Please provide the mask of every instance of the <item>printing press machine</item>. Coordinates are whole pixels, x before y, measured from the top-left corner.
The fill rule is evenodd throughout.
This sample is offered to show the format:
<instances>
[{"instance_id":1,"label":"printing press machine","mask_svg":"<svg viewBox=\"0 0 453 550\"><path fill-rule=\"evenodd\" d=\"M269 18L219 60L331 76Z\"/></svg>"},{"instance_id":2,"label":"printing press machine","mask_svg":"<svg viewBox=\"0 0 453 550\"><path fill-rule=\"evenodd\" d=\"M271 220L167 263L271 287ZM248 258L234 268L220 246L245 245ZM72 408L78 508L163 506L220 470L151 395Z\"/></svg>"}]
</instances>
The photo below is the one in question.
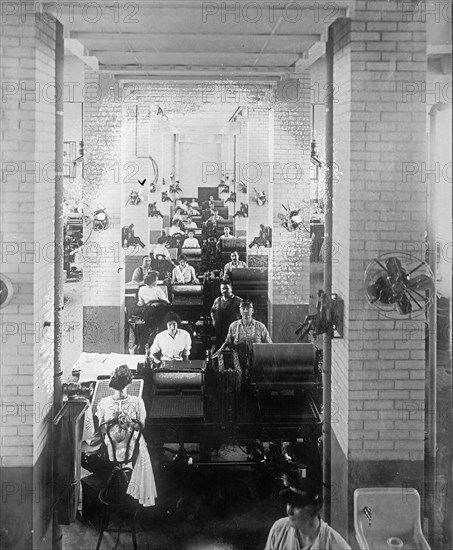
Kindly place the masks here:
<instances>
[{"instance_id":1,"label":"printing press machine","mask_svg":"<svg viewBox=\"0 0 453 550\"><path fill-rule=\"evenodd\" d=\"M267 442L270 447L288 442L295 452L300 442L309 440L315 449L321 433L321 352L311 344L297 343L293 344L253 344L253 359L249 372L242 372L236 352L228 350L215 359L208 358L203 361L179 361L165 362L158 367L152 363L149 357L137 367L137 375L145 380L143 396L147 410L146 434L154 450L166 449L166 445L176 444L184 451L185 445L198 446L199 457L193 462L200 467L218 465L212 458L212 453L218 451L222 445L240 445L254 448L256 442ZM245 463L251 464L249 456Z\"/></svg>"},{"instance_id":2,"label":"printing press machine","mask_svg":"<svg viewBox=\"0 0 453 550\"><path fill-rule=\"evenodd\" d=\"M201 267L201 258L202 252L201 248L182 248L181 252L187 257L187 260L190 265L193 266L196 272L199 272Z\"/></svg>"}]
</instances>

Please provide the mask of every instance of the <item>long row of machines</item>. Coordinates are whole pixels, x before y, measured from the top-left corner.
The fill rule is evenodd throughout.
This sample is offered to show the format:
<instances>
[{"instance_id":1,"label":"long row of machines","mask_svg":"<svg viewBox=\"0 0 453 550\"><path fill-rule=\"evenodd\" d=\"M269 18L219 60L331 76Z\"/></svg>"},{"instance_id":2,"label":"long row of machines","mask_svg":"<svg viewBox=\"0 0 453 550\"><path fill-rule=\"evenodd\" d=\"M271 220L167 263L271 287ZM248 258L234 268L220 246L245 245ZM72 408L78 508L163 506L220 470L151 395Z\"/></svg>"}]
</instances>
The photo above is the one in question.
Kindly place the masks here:
<instances>
[{"instance_id":1,"label":"long row of machines","mask_svg":"<svg viewBox=\"0 0 453 550\"><path fill-rule=\"evenodd\" d=\"M165 362L157 368L148 357L137 367L137 376L144 379L143 397L147 411L147 428L148 439L154 449L162 449L169 444L178 444L179 454L189 458L184 445L197 443L199 453L196 462L199 466L227 464L213 461L212 456L225 444L239 444L247 448L254 459L265 459L264 447L260 448L257 442L267 442L266 450L279 448L278 458L282 460L285 452L291 452L295 461L299 451L309 443L314 449L321 434L322 395L321 380L322 361L321 352L313 344L297 343L293 344L253 344L253 360L248 372L242 372L236 351L227 350L214 359L208 350L206 360Z\"/></svg>"},{"instance_id":2,"label":"long row of machines","mask_svg":"<svg viewBox=\"0 0 453 550\"><path fill-rule=\"evenodd\" d=\"M153 363L150 356L131 356L127 362L132 368L134 362L136 380L131 386L131 395L135 389L139 391L145 403L147 417L144 435L152 452L162 456L168 450L178 458L179 463L194 464L198 467L231 466L231 461L217 461L218 451L225 445L237 445L246 450L248 455L234 461L235 467L240 463L249 466L267 461L304 463L314 471L320 468L318 443L321 435L322 413L322 354L312 343L270 344L253 344L252 362L248 371L242 371L236 351L226 350L214 359L208 349L205 360L165 361L158 366ZM114 362L112 357L94 384L89 382L93 377L85 374L83 378L85 386L95 388L91 393L91 403L94 411L100 398L110 393L108 370ZM174 459L161 462L167 467L175 464ZM307 449L312 457L307 459Z\"/></svg>"}]
</instances>

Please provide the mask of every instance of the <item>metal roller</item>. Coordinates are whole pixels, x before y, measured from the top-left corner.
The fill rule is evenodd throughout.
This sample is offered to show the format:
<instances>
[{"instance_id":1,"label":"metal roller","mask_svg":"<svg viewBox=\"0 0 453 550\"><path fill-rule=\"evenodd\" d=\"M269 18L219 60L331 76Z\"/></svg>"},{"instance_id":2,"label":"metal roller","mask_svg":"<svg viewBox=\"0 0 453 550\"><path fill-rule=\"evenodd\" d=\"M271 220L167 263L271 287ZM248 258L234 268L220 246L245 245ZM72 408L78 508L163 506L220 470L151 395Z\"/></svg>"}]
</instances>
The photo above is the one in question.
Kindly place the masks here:
<instances>
[{"instance_id":1,"label":"metal roller","mask_svg":"<svg viewBox=\"0 0 453 550\"><path fill-rule=\"evenodd\" d=\"M246 247L246 241L245 237L236 237L238 238L224 239L222 241L222 250L225 251L234 251L240 249L245 249Z\"/></svg>"},{"instance_id":2,"label":"metal roller","mask_svg":"<svg viewBox=\"0 0 453 550\"><path fill-rule=\"evenodd\" d=\"M157 388L165 388L200 389L202 385L202 372L154 372L153 378L154 386Z\"/></svg>"},{"instance_id":3,"label":"metal roller","mask_svg":"<svg viewBox=\"0 0 453 550\"><path fill-rule=\"evenodd\" d=\"M262 284L265 280L266 275L263 269L257 268L233 268L231 277L232 281L236 284L249 285L253 285Z\"/></svg>"},{"instance_id":4,"label":"metal roller","mask_svg":"<svg viewBox=\"0 0 453 550\"><path fill-rule=\"evenodd\" d=\"M193 258L197 258L201 257L201 248L182 248L182 252L189 258L187 259Z\"/></svg>"},{"instance_id":5,"label":"metal roller","mask_svg":"<svg viewBox=\"0 0 453 550\"><path fill-rule=\"evenodd\" d=\"M177 284L172 286L172 290L174 295L182 295L201 296L202 294L202 285L195 285L181 284L177 285Z\"/></svg>"},{"instance_id":6,"label":"metal roller","mask_svg":"<svg viewBox=\"0 0 453 550\"><path fill-rule=\"evenodd\" d=\"M309 343L290 343L285 344L253 344L253 371L260 372L267 378L271 378L275 380L297 377L300 378L313 373L316 356L315 346Z\"/></svg>"}]
</instances>

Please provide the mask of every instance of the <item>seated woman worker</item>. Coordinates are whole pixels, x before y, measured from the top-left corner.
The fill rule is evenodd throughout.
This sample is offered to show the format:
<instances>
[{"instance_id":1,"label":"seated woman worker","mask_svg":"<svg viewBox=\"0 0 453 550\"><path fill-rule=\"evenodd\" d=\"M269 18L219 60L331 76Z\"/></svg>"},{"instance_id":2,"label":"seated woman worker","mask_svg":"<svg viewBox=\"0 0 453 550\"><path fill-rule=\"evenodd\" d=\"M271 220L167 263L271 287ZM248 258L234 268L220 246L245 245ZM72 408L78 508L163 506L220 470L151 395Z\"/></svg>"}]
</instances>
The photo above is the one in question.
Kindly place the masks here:
<instances>
[{"instance_id":1,"label":"seated woman worker","mask_svg":"<svg viewBox=\"0 0 453 550\"><path fill-rule=\"evenodd\" d=\"M179 259L179 265L173 269L171 283L174 284L200 284L198 279L197 279L195 271L193 267L189 265L187 261L187 257L183 254L181 254L178 259Z\"/></svg>"},{"instance_id":2,"label":"seated woman worker","mask_svg":"<svg viewBox=\"0 0 453 550\"><path fill-rule=\"evenodd\" d=\"M159 333L155 338L150 351L153 361L158 364L163 361L188 360L192 344L190 335L187 331L180 329L181 319L177 314L171 312L166 315L165 322L168 329Z\"/></svg>"}]
</instances>

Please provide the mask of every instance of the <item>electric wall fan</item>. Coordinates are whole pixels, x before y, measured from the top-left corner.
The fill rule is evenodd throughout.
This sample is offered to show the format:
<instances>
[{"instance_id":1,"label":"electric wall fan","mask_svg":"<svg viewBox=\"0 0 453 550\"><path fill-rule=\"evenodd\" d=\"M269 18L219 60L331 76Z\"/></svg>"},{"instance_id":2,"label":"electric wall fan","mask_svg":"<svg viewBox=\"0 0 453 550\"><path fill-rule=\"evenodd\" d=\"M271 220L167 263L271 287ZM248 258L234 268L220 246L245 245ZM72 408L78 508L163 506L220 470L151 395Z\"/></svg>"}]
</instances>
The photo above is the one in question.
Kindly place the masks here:
<instances>
[{"instance_id":1,"label":"electric wall fan","mask_svg":"<svg viewBox=\"0 0 453 550\"><path fill-rule=\"evenodd\" d=\"M390 252L382 255L370 262L365 271L365 286L368 302L382 311L386 312L392 316L398 317L406 315L414 315L424 312L432 301L434 293L434 277L431 269L425 262L406 253L398 252Z\"/></svg>"}]
</instances>

